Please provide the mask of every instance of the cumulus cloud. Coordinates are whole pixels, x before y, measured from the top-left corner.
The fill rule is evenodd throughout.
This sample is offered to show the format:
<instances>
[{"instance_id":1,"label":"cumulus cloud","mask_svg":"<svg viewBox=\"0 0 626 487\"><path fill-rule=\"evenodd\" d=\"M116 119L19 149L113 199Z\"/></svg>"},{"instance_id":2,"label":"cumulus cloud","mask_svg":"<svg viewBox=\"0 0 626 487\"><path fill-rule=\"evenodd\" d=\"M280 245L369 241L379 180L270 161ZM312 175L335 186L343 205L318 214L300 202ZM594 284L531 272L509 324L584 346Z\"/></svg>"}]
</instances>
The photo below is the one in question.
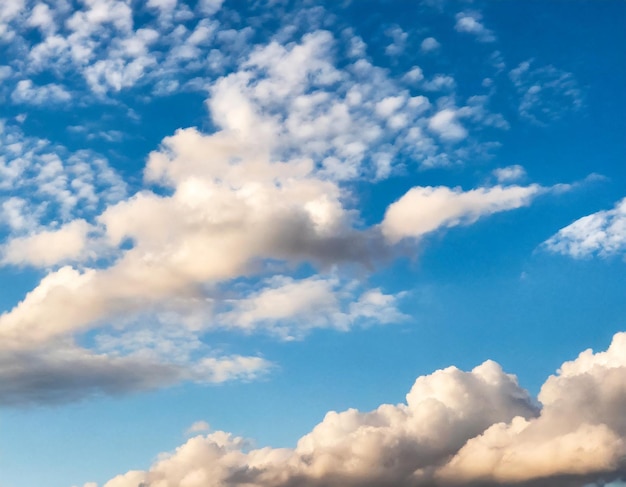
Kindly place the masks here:
<instances>
[{"instance_id":1,"label":"cumulus cloud","mask_svg":"<svg viewBox=\"0 0 626 487\"><path fill-rule=\"evenodd\" d=\"M468 33L474 35L480 42L494 42L496 39L492 31L486 28L481 21L483 17L477 12L461 12L456 15L456 22L455 27L456 31L463 33Z\"/></svg>"},{"instance_id":2,"label":"cumulus cloud","mask_svg":"<svg viewBox=\"0 0 626 487\"><path fill-rule=\"evenodd\" d=\"M451 109L443 109L435 114L430 120L428 126L430 130L434 132L445 141L449 141L453 142L461 140L467 137L467 130L457 121L457 113Z\"/></svg>"},{"instance_id":3,"label":"cumulus cloud","mask_svg":"<svg viewBox=\"0 0 626 487\"><path fill-rule=\"evenodd\" d=\"M386 35L390 37L394 41L385 48L385 53L390 56L397 56L403 53L405 49L408 36L409 35L398 26L394 26L386 31Z\"/></svg>"},{"instance_id":4,"label":"cumulus cloud","mask_svg":"<svg viewBox=\"0 0 626 487\"><path fill-rule=\"evenodd\" d=\"M468 441L440 472L441 478L512 483L540 478L579 476L583 479L590 474L600 479L626 473L626 421L622 412L626 406L626 333L617 333L607 351L594 354L590 349L582 352L576 360L564 363L556 375L550 376L544 384L538 397L542 407L541 414L536 418L528 420L519 417L506 424L494 424L481 435Z\"/></svg>"},{"instance_id":5,"label":"cumulus cloud","mask_svg":"<svg viewBox=\"0 0 626 487\"><path fill-rule=\"evenodd\" d=\"M536 184L528 186L496 186L489 188L479 188L463 192L460 188L436 187L414 187L397 201L389 206L381 225L383 235L392 243L408 237L417 238L441 228L447 228L459 225L472 223L483 216L528 205L533 197L542 192L542 188Z\"/></svg>"},{"instance_id":6,"label":"cumulus cloud","mask_svg":"<svg viewBox=\"0 0 626 487\"><path fill-rule=\"evenodd\" d=\"M526 177L526 172L522 165L512 165L506 167L500 168L496 168L493 173L499 183L508 183L518 181Z\"/></svg>"},{"instance_id":7,"label":"cumulus cloud","mask_svg":"<svg viewBox=\"0 0 626 487\"><path fill-rule=\"evenodd\" d=\"M605 257L626 253L626 199L621 199L612 210L603 210L581 218L563 228L556 234L543 243L543 247L552 252L570 256L576 258L581 258L595 255Z\"/></svg>"},{"instance_id":8,"label":"cumulus cloud","mask_svg":"<svg viewBox=\"0 0 626 487\"><path fill-rule=\"evenodd\" d=\"M422 51L426 53L432 52L438 50L440 47L440 43L433 37L427 37L422 41L420 46Z\"/></svg>"},{"instance_id":9,"label":"cumulus cloud","mask_svg":"<svg viewBox=\"0 0 626 487\"><path fill-rule=\"evenodd\" d=\"M34 105L40 105L48 103L59 103L71 101L71 95L63 86L52 83L40 86L35 86L31 80L20 80L17 84L11 96L13 102Z\"/></svg>"},{"instance_id":10,"label":"cumulus cloud","mask_svg":"<svg viewBox=\"0 0 626 487\"><path fill-rule=\"evenodd\" d=\"M313 430L301 438L294 449L250 449L248 441L220 431L193 438L170 454L163 455L148 471L133 471L110 480L104 487L169 486L203 487L207 485L218 487L252 486L259 487L316 486L405 486L514 485L566 487L605 484L626 474L626 422L622 413L626 407L626 333L617 333L606 352L585 351L574 361L564 363L557 373L545 382L538 397L538 405L518 384L515 376L504 373L498 364L488 361L466 373L452 366L417 379L403 404L384 404L369 413L352 409L342 412L329 412Z\"/></svg>"}]
</instances>

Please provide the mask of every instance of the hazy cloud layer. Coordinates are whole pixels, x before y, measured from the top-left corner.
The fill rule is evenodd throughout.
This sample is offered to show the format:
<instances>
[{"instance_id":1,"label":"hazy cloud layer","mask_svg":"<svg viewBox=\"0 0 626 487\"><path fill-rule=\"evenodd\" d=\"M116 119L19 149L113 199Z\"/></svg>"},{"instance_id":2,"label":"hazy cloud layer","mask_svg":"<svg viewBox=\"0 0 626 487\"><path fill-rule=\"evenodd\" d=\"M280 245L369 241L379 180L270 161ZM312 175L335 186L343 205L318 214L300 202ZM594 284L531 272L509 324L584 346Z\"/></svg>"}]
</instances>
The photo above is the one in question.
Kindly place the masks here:
<instances>
[{"instance_id":1,"label":"hazy cloud layer","mask_svg":"<svg viewBox=\"0 0 626 487\"><path fill-rule=\"evenodd\" d=\"M417 379L403 404L386 404L368 413L351 410L329 413L311 432L300 439L295 449L251 449L245 440L219 431L196 437L160 459L146 472L134 471L110 480L104 487L134 487L141 485L156 487L252 487L323 486L332 487L365 486L407 486L514 485L563 487L603 485L626 474L626 419L623 412L626 408L626 333L617 333L606 352L583 351L574 361L564 363L556 374L546 380L538 397L540 409L518 384L514 376L505 374L495 362L488 361L467 373L451 367Z\"/></svg>"}]
</instances>

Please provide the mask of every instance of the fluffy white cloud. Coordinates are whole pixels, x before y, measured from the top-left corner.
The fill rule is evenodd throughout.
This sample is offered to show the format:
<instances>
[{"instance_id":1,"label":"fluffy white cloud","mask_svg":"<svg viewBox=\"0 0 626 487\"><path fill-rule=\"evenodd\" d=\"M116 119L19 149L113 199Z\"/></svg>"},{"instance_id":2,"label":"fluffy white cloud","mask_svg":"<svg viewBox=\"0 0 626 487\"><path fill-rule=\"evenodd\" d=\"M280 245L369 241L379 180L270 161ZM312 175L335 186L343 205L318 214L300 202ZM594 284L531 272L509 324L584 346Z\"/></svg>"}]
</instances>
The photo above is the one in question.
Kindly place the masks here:
<instances>
[{"instance_id":1,"label":"fluffy white cloud","mask_svg":"<svg viewBox=\"0 0 626 487\"><path fill-rule=\"evenodd\" d=\"M67 260L78 261L86 257L85 253L87 241L87 235L90 229L89 224L84 220L79 219L71 222L55 230L44 230L28 236L12 238L2 247L3 263L19 265L30 265L42 267L47 267Z\"/></svg>"},{"instance_id":2,"label":"fluffy white cloud","mask_svg":"<svg viewBox=\"0 0 626 487\"><path fill-rule=\"evenodd\" d=\"M618 202L613 209L600 211L581 218L563 228L556 234L542 244L549 251L578 258L596 255L604 257L617 254L622 254L626 252L626 198Z\"/></svg>"},{"instance_id":3,"label":"fluffy white cloud","mask_svg":"<svg viewBox=\"0 0 626 487\"><path fill-rule=\"evenodd\" d=\"M436 113L429 121L428 127L432 131L436 133L439 137L445 141L455 142L466 138L468 134L466 129L458 122L458 116L455 110L446 108Z\"/></svg>"},{"instance_id":4,"label":"fluffy white cloud","mask_svg":"<svg viewBox=\"0 0 626 487\"><path fill-rule=\"evenodd\" d=\"M534 196L538 195L543 189L537 185L524 186L498 186L463 191L459 188L437 187L414 187L397 201L389 206L381 225L382 233L391 242L396 242L407 237L418 238L437 229L472 223L483 216L528 205Z\"/></svg>"},{"instance_id":5,"label":"fluffy white cloud","mask_svg":"<svg viewBox=\"0 0 626 487\"><path fill-rule=\"evenodd\" d=\"M385 48L385 53L390 56L397 56L403 53L405 49L408 36L408 33L404 31L398 26L394 26L386 31L386 35L390 37L394 41Z\"/></svg>"},{"instance_id":6,"label":"fluffy white cloud","mask_svg":"<svg viewBox=\"0 0 626 487\"><path fill-rule=\"evenodd\" d=\"M68 102L71 100L71 95L63 86L52 83L40 86L35 86L31 80L22 80L17 83L11 97L14 102L33 105L39 105L51 103L53 104L57 103Z\"/></svg>"},{"instance_id":7,"label":"fluffy white cloud","mask_svg":"<svg viewBox=\"0 0 626 487\"><path fill-rule=\"evenodd\" d=\"M576 360L564 363L556 375L549 377L543 386L538 398L543 406L539 417L528 420L519 417L507 424L495 424L481 435L470 440L440 472L442 478L512 483L539 478L596 475L600 478L619 472L624 473L626 468L626 419L623 414L626 403L626 333L618 333L607 351L595 354L590 350L581 353Z\"/></svg>"},{"instance_id":8,"label":"fluffy white cloud","mask_svg":"<svg viewBox=\"0 0 626 487\"><path fill-rule=\"evenodd\" d=\"M478 12L464 12L456 14L456 20L455 29L459 32L475 35L480 42L494 42L496 39L492 31L486 28L481 21L482 17Z\"/></svg>"},{"instance_id":9,"label":"fluffy white cloud","mask_svg":"<svg viewBox=\"0 0 626 487\"><path fill-rule=\"evenodd\" d=\"M295 449L249 449L247 441L220 431L193 438L170 454L164 455L146 472L133 471L110 480L104 487L134 487L139 483L146 486L225 487L245 486L264 487L284 487L295 485L311 487L388 486L404 487L470 485L523 485L581 486L617 478L626 471L626 423L623 413L626 403L626 333L616 334L608 351L594 354L589 349L572 362L565 362L557 374L546 380L539 396L540 409L518 384L514 376L505 374L496 362L488 361L467 373L451 367L417 379L402 405L385 404L373 411L365 413L352 409L340 413L330 412L311 432L300 439Z\"/></svg>"}]
</instances>

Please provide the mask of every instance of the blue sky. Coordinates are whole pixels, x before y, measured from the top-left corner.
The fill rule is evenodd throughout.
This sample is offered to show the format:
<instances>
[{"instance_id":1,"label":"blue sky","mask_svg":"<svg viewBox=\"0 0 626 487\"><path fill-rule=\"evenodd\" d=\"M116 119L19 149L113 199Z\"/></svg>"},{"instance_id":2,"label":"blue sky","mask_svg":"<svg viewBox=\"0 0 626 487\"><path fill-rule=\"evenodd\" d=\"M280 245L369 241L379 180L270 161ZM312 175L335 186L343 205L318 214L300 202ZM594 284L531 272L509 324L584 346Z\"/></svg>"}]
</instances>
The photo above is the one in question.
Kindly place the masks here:
<instances>
[{"instance_id":1,"label":"blue sky","mask_svg":"<svg viewBox=\"0 0 626 487\"><path fill-rule=\"evenodd\" d=\"M626 476L626 324L626 4L620 1L526 2L457 1L235 2L216 0L17 0L0 4L0 231L0 487L161 487L421 485L619 485Z\"/></svg>"}]
</instances>

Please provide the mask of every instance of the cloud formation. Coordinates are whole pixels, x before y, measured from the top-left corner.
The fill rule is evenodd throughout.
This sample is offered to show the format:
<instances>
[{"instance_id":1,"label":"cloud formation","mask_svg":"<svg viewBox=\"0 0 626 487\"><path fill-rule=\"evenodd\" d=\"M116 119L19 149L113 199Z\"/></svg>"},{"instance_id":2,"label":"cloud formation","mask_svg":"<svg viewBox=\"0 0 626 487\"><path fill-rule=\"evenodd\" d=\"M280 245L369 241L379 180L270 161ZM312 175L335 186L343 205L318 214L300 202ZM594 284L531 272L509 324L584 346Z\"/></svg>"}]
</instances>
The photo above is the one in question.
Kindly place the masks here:
<instances>
[{"instance_id":1,"label":"cloud formation","mask_svg":"<svg viewBox=\"0 0 626 487\"><path fill-rule=\"evenodd\" d=\"M462 33L466 33L474 35L481 42L493 42L496 40L495 36L491 30L487 29L481 21L483 16L478 12L461 12L456 15L456 19L455 30Z\"/></svg>"},{"instance_id":2,"label":"cloud formation","mask_svg":"<svg viewBox=\"0 0 626 487\"><path fill-rule=\"evenodd\" d=\"M513 485L566 487L605 484L626 474L626 422L623 413L626 407L626 333L617 333L606 352L583 351L575 360L563 364L557 373L546 380L538 397L540 408L518 384L515 376L504 373L498 364L489 360L468 373L452 367L418 378L402 404L385 404L373 411L365 413L352 409L340 413L331 412L309 433L300 439L295 449L251 449L247 441L220 431L192 438L173 452L163 456L147 471L132 471L108 481L103 487L135 487L139 484L152 487L220 487L355 486L379 487L391 485L402 487L481 485Z\"/></svg>"},{"instance_id":3,"label":"cloud formation","mask_svg":"<svg viewBox=\"0 0 626 487\"><path fill-rule=\"evenodd\" d=\"M471 97L463 107L447 103L435 109L426 95L412 95L407 82L423 91L454 90L454 79L440 74L425 82L418 66L398 80L353 50L338 64L342 40L326 30L315 30L292 42L275 39L252 48L236 60L233 71L212 81L206 102L214 127L212 134L186 127L167 137L147 156L143 188L128 198L124 184L103 158L84 151L74 153L25 136L16 126L4 125L7 157L0 169L2 187L33 187L36 198L3 200L0 214L11 232L2 249L3 264L45 268L47 272L22 301L0 316L0 349L17 362L24 375L0 364L10 386L17 392L38 362L59 373L43 386L43 398L72 366L86 375L82 380L68 376L69 398L101 392L149 388L181 380L212 382L255 375L269 369L269 361L258 356L229 359L237 353L216 356L210 345L210 332L219 329L248 333L266 332L283 339L299 339L318 327L345 330L374 323L387 324L406 319L398 309L400 296L356 283L341 268L356 265L369 269L395 252L394 245L401 239L475 221L479 217L528 204L540 187L500 186L463 191L444 187L416 187L390 207L380 225L364 226L348 182L384 179L397 170L397 161L407 157L429 167L449 163L476 126L498 126L485 97ZM150 46L159 41L148 27L134 30L130 6L116 0L95 0L66 19L71 38L55 39L55 19L68 17L41 7L30 19L60 50L54 54L82 64L86 78L95 93L123 90L153 64ZM180 37L176 56L192 60L217 27L205 19L191 31L168 26L187 11L180 3L163 1L148 4L162 31L172 28ZM130 362L140 364L126 386L106 382ZM106 60L97 39L112 29L121 34L106 45ZM320 275L290 276L292 270L309 265ZM168 371L159 382L149 371L154 363ZM67 352L64 364L54 350L61 344ZM237 280L257 280L246 289Z\"/></svg>"},{"instance_id":4,"label":"cloud formation","mask_svg":"<svg viewBox=\"0 0 626 487\"><path fill-rule=\"evenodd\" d=\"M600 211L581 218L563 228L556 234L543 243L543 247L552 252L570 256L576 258L595 256L605 257L626 253L626 198L617 202L613 209Z\"/></svg>"},{"instance_id":5,"label":"cloud formation","mask_svg":"<svg viewBox=\"0 0 626 487\"><path fill-rule=\"evenodd\" d=\"M528 186L496 186L489 188L480 188L467 191L463 191L459 188L437 187L414 187L397 201L388 207L381 228L383 235L392 243L408 237L417 238L441 228L447 228L474 222L483 216L528 205L534 196L538 195L545 189L537 185Z\"/></svg>"}]
</instances>

